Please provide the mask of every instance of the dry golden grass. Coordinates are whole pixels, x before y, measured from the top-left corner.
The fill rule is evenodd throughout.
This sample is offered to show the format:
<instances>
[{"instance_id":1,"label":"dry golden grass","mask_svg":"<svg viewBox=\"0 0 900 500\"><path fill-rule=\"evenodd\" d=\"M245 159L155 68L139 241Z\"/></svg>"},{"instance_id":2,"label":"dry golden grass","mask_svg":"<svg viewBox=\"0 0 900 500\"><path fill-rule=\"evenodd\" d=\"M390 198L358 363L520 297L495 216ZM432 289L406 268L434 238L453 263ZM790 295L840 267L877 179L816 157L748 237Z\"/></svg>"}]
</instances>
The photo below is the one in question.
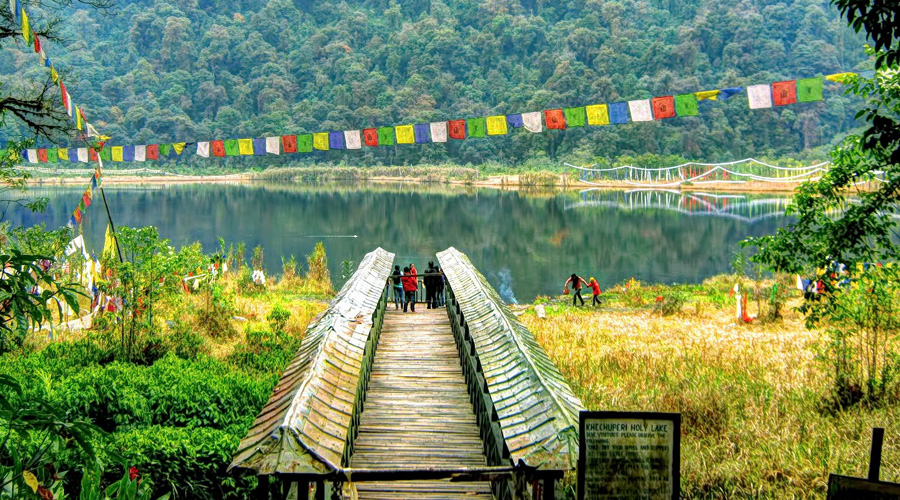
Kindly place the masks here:
<instances>
[{"instance_id":1,"label":"dry golden grass","mask_svg":"<svg viewBox=\"0 0 900 500\"><path fill-rule=\"evenodd\" d=\"M534 333L588 409L681 412L683 420L682 463L682 492L684 498L823 498L829 472L865 477L871 426L887 427L882 479L900 480L900 455L897 451L900 411L892 407L838 412L824 402L831 383L825 365L815 359L820 333L806 330L799 315L790 312L784 322L739 324L733 318L733 311L700 302L686 306L682 313L662 318L646 309L590 310L561 305L547 305L547 319L541 320L534 314L523 314L519 319Z\"/></svg>"}]
</instances>

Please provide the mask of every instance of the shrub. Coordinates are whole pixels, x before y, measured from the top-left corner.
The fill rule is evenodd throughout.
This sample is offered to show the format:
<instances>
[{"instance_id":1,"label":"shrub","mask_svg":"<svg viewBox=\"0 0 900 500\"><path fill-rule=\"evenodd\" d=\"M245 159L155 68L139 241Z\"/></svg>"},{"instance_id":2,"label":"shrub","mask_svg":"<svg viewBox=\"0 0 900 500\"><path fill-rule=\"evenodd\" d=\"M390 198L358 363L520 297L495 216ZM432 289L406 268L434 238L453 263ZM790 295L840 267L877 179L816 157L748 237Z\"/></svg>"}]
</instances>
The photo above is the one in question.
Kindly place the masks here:
<instances>
[{"instance_id":1,"label":"shrub","mask_svg":"<svg viewBox=\"0 0 900 500\"><path fill-rule=\"evenodd\" d=\"M278 332L284 332L286 324L290 317L290 312L280 303L276 303L267 317L267 319L273 331Z\"/></svg>"},{"instance_id":2,"label":"shrub","mask_svg":"<svg viewBox=\"0 0 900 500\"><path fill-rule=\"evenodd\" d=\"M248 329L245 333L245 342L237 345L229 358L230 362L243 369L266 373L279 373L289 364L300 344L300 340L281 331L272 332L252 330Z\"/></svg>"},{"instance_id":3,"label":"shrub","mask_svg":"<svg viewBox=\"0 0 900 500\"><path fill-rule=\"evenodd\" d=\"M653 311L663 316L669 316L681 312L685 299L681 293L675 292L667 292L656 297L653 307Z\"/></svg>"}]
</instances>

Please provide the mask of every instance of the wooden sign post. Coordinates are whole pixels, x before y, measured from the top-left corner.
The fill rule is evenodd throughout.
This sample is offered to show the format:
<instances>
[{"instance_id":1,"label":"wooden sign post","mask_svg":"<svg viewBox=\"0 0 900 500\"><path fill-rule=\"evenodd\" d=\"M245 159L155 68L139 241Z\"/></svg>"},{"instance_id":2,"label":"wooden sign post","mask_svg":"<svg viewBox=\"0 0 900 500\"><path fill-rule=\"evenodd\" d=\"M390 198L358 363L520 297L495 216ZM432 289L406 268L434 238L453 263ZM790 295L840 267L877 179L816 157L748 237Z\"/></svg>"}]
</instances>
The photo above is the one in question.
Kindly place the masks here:
<instances>
[{"instance_id":1,"label":"wooden sign post","mask_svg":"<svg viewBox=\"0 0 900 500\"><path fill-rule=\"evenodd\" d=\"M884 428L873 428L873 434L868 477L867 479L830 474L827 492L827 500L900 500L900 484L879 481L884 432Z\"/></svg>"},{"instance_id":2,"label":"wooden sign post","mask_svg":"<svg viewBox=\"0 0 900 500\"><path fill-rule=\"evenodd\" d=\"M677 500L680 496L680 439L681 415L676 413L632 412L594 412L584 411L580 413L579 424L578 500Z\"/></svg>"}]
</instances>

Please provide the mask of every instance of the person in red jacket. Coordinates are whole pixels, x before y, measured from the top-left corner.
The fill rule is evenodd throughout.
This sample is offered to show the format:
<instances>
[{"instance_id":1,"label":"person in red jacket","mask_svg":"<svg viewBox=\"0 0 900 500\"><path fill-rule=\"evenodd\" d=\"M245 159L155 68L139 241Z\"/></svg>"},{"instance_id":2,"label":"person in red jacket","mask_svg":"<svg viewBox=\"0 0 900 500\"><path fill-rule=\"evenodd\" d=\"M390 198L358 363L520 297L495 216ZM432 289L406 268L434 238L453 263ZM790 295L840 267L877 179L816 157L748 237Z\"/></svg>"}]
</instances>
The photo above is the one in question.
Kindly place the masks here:
<instances>
[{"instance_id":1,"label":"person in red jacket","mask_svg":"<svg viewBox=\"0 0 900 500\"><path fill-rule=\"evenodd\" d=\"M600 305L601 302L599 298L601 291L599 284L594 277L590 277L589 280L588 285L591 289L593 295L592 306Z\"/></svg>"},{"instance_id":2,"label":"person in red jacket","mask_svg":"<svg viewBox=\"0 0 900 500\"><path fill-rule=\"evenodd\" d=\"M573 273L569 279L565 282L564 286L564 290L568 289L568 286L571 281L574 292L573 297L573 306L577 305L577 300L580 300L583 307L584 301L581 295L582 284L587 285L587 282L580 277Z\"/></svg>"},{"instance_id":3,"label":"person in red jacket","mask_svg":"<svg viewBox=\"0 0 900 500\"><path fill-rule=\"evenodd\" d=\"M407 306L409 306L411 312L415 312L415 304L417 285L417 276L411 272L409 266L403 269L403 276L401 277L402 285L405 296L403 307L404 312L407 312Z\"/></svg>"}]
</instances>

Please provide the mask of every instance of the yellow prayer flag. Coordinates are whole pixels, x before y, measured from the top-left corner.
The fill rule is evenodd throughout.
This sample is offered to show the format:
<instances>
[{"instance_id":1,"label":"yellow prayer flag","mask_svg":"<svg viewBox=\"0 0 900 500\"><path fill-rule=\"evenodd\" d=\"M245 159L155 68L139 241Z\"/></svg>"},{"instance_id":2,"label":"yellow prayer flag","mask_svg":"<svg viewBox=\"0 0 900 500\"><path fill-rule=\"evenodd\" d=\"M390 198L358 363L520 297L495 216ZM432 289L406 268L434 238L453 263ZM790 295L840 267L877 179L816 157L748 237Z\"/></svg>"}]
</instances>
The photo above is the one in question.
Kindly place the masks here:
<instances>
[{"instance_id":1,"label":"yellow prayer flag","mask_svg":"<svg viewBox=\"0 0 900 500\"><path fill-rule=\"evenodd\" d=\"M239 139L238 141L239 151L240 155L253 155L254 151L253 150L253 144L252 139ZM176 149L176 153L178 152Z\"/></svg>"},{"instance_id":2,"label":"yellow prayer flag","mask_svg":"<svg viewBox=\"0 0 900 500\"><path fill-rule=\"evenodd\" d=\"M175 151L176 154L181 155L184 150L186 146L186 142L179 142L177 143L172 143L172 147Z\"/></svg>"},{"instance_id":3,"label":"yellow prayer flag","mask_svg":"<svg viewBox=\"0 0 900 500\"><path fill-rule=\"evenodd\" d=\"M843 83L847 77L856 75L856 73L850 72L845 72L843 73L839 73L827 75L825 77L826 80L838 83Z\"/></svg>"},{"instance_id":4,"label":"yellow prayer flag","mask_svg":"<svg viewBox=\"0 0 900 500\"><path fill-rule=\"evenodd\" d=\"M585 107L588 125L596 126L599 125L607 125L610 123L609 119L608 104L600 104L598 105L590 105Z\"/></svg>"},{"instance_id":5,"label":"yellow prayer flag","mask_svg":"<svg viewBox=\"0 0 900 500\"><path fill-rule=\"evenodd\" d=\"M414 127L411 125L403 125L395 127L396 139L398 144L412 144L415 142Z\"/></svg>"},{"instance_id":6,"label":"yellow prayer flag","mask_svg":"<svg viewBox=\"0 0 900 500\"><path fill-rule=\"evenodd\" d=\"M488 135L505 135L508 131L506 117L505 115L499 115L497 116L491 116L487 117L487 131Z\"/></svg>"},{"instance_id":7,"label":"yellow prayer flag","mask_svg":"<svg viewBox=\"0 0 900 500\"><path fill-rule=\"evenodd\" d=\"M21 8L21 28L23 37L26 43L30 45L32 41L31 37L32 33L30 26L29 20L24 8Z\"/></svg>"},{"instance_id":8,"label":"yellow prayer flag","mask_svg":"<svg viewBox=\"0 0 900 500\"><path fill-rule=\"evenodd\" d=\"M51 64L51 77L54 84L57 85L59 84L59 76L57 70Z\"/></svg>"},{"instance_id":9,"label":"yellow prayer flag","mask_svg":"<svg viewBox=\"0 0 900 500\"><path fill-rule=\"evenodd\" d=\"M123 162L123 146L112 146L111 151L112 161L117 162Z\"/></svg>"},{"instance_id":10,"label":"yellow prayer flag","mask_svg":"<svg viewBox=\"0 0 900 500\"><path fill-rule=\"evenodd\" d=\"M719 90L709 90L707 91L702 91L694 93L698 101L707 100L717 100L717 96L722 92Z\"/></svg>"},{"instance_id":11,"label":"yellow prayer flag","mask_svg":"<svg viewBox=\"0 0 900 500\"><path fill-rule=\"evenodd\" d=\"M313 145L315 149L320 150L329 150L329 135L326 131L322 133L317 133L313 134Z\"/></svg>"},{"instance_id":12,"label":"yellow prayer flag","mask_svg":"<svg viewBox=\"0 0 900 500\"><path fill-rule=\"evenodd\" d=\"M83 128L80 109L76 105L75 107L76 123L76 127L79 132Z\"/></svg>"},{"instance_id":13,"label":"yellow prayer flag","mask_svg":"<svg viewBox=\"0 0 900 500\"><path fill-rule=\"evenodd\" d=\"M68 161L69 159L68 150L63 148L58 148L57 151L57 155L59 160L61 160Z\"/></svg>"},{"instance_id":14,"label":"yellow prayer flag","mask_svg":"<svg viewBox=\"0 0 900 500\"><path fill-rule=\"evenodd\" d=\"M106 260L111 260L116 258L117 253L115 236L112 233L110 225L108 224L105 235L104 247L101 254L101 259Z\"/></svg>"}]
</instances>

